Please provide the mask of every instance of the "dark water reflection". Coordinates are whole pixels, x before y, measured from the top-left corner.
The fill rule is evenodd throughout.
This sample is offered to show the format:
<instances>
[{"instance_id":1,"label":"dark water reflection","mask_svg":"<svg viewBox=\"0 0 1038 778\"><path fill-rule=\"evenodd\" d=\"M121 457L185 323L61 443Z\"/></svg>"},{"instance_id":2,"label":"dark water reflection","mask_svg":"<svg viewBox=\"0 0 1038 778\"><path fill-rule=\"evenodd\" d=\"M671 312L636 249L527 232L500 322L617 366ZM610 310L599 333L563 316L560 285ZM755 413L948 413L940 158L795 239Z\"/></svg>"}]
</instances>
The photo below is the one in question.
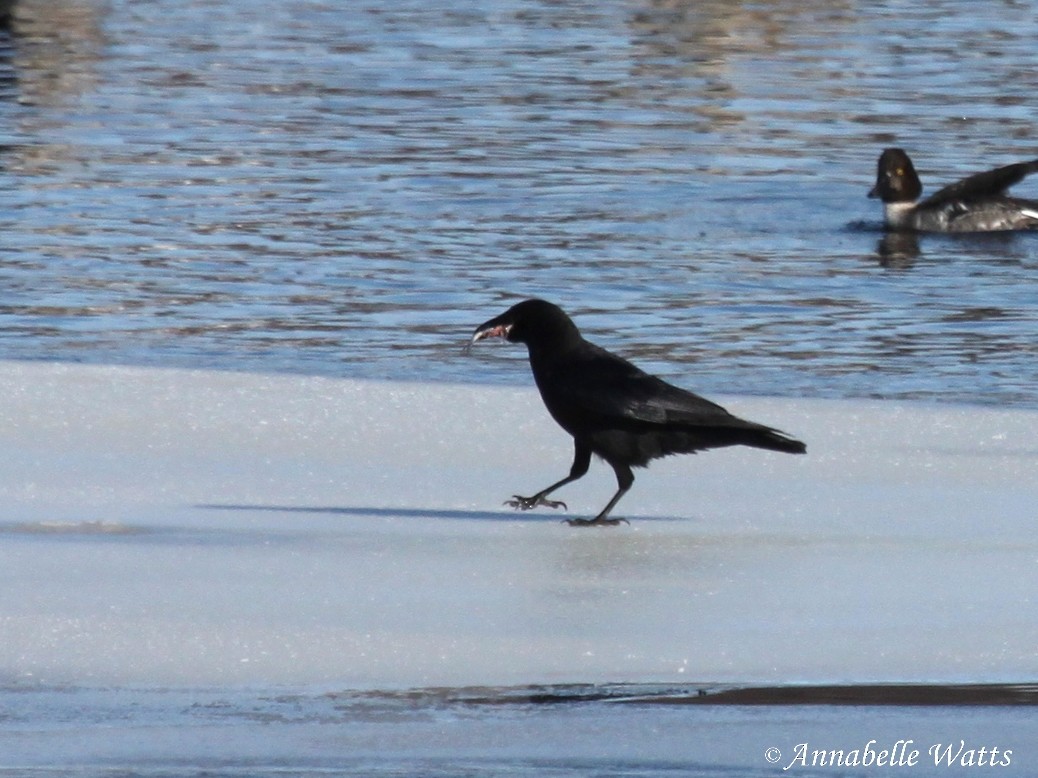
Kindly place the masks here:
<instances>
[{"instance_id":1,"label":"dark water reflection","mask_svg":"<svg viewBox=\"0 0 1038 778\"><path fill-rule=\"evenodd\" d=\"M427 380L526 381L521 349L488 347L463 358L460 346L472 327L520 296L542 295L563 304L595 339L699 390L809 396L907 397L1034 406L1038 400L1038 235L885 240L874 201L865 200L879 149L895 142L909 149L930 188L977 167L1037 156L1034 105L1038 24L1029 6L1010 3L661 2L496 0L489 2L164 2L20 0L11 29L0 33L0 357L197 366Z\"/></svg>"}]
</instances>

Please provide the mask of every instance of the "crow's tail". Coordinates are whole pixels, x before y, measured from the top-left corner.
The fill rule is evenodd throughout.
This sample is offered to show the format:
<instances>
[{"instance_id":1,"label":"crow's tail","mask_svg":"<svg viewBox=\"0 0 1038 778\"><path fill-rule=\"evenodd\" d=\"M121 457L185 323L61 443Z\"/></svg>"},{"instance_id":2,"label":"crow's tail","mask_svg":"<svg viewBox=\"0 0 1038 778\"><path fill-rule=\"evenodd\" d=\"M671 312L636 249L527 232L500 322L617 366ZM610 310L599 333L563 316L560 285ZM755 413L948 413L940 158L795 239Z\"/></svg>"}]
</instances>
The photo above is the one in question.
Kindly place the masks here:
<instances>
[{"instance_id":1,"label":"crow's tail","mask_svg":"<svg viewBox=\"0 0 1038 778\"><path fill-rule=\"evenodd\" d=\"M753 447L793 454L806 454L806 444L776 429L763 427L759 429L747 430L747 437L745 444Z\"/></svg>"}]
</instances>

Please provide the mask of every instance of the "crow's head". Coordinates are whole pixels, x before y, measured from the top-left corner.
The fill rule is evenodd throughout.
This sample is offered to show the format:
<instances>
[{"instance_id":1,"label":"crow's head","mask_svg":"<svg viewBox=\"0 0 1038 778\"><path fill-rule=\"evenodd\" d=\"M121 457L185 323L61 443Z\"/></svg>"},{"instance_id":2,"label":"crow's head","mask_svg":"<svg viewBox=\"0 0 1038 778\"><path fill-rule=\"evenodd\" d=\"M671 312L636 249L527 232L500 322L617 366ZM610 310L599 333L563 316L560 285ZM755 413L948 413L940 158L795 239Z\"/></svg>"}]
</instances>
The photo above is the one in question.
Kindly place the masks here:
<instances>
[{"instance_id":1,"label":"crow's head","mask_svg":"<svg viewBox=\"0 0 1038 778\"><path fill-rule=\"evenodd\" d=\"M565 348L575 338L579 340L580 336L576 326L565 312L556 305L540 299L529 299L515 305L500 315L491 319L478 327L471 338L470 345L485 339L495 337L503 337L512 342L525 343L532 350Z\"/></svg>"}]
</instances>

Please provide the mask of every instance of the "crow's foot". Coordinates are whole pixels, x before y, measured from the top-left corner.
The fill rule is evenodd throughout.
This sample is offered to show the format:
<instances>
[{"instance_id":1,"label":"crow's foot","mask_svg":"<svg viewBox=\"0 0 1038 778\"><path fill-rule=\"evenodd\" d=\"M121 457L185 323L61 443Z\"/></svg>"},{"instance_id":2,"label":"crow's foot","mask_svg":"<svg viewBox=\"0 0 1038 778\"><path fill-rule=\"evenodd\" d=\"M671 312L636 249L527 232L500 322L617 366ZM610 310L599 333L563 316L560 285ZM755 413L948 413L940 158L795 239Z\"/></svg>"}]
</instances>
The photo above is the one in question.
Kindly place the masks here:
<instances>
[{"instance_id":1,"label":"crow's foot","mask_svg":"<svg viewBox=\"0 0 1038 778\"><path fill-rule=\"evenodd\" d=\"M543 506L555 509L560 508L567 510L567 505L561 501L548 500L542 496L536 495L532 497L525 497L518 495L513 495L513 498L505 501L504 504L519 510L526 511L539 506Z\"/></svg>"},{"instance_id":2,"label":"crow's foot","mask_svg":"<svg viewBox=\"0 0 1038 778\"><path fill-rule=\"evenodd\" d=\"M596 526L616 526L622 523L630 525L630 522L624 518L607 518L597 517L593 519L581 519L577 518L565 520L565 523L571 526L587 527Z\"/></svg>"}]
</instances>

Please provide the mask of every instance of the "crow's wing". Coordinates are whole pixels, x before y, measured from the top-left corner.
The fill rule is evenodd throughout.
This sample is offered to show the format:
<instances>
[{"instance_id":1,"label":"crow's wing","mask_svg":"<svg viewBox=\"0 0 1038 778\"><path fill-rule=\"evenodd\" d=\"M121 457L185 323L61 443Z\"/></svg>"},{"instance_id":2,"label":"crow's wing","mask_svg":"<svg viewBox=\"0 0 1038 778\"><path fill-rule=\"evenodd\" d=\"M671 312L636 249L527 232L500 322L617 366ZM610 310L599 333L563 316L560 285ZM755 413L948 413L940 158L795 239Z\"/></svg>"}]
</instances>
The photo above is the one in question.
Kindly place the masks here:
<instances>
[{"instance_id":1,"label":"crow's wing","mask_svg":"<svg viewBox=\"0 0 1038 778\"><path fill-rule=\"evenodd\" d=\"M923 202L927 205L936 205L962 198L973 198L999 195L1032 173L1038 171L1038 159L1027 162L1017 163L973 175L940 189Z\"/></svg>"},{"instance_id":2,"label":"crow's wing","mask_svg":"<svg viewBox=\"0 0 1038 778\"><path fill-rule=\"evenodd\" d=\"M635 423L670 426L760 426L739 419L717 404L646 373L629 362L586 341L578 354L571 353L536 378L544 399L555 418L578 419L597 425Z\"/></svg>"}]
</instances>

